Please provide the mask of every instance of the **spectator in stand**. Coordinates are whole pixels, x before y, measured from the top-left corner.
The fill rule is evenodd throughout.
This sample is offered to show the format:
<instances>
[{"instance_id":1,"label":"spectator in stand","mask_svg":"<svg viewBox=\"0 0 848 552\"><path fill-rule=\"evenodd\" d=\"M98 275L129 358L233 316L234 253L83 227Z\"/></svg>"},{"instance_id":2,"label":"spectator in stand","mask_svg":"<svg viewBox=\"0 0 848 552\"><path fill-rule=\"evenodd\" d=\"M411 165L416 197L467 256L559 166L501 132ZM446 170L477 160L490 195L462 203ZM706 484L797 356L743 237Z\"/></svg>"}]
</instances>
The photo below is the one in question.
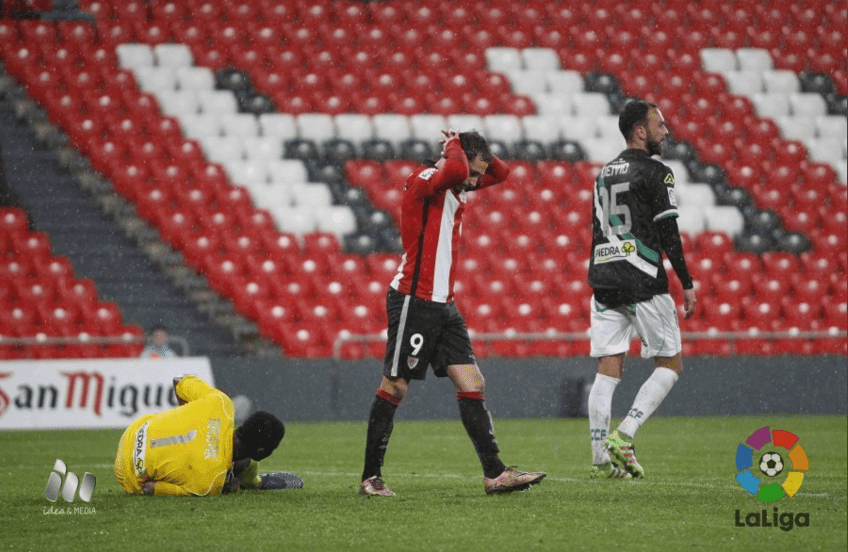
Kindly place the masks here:
<instances>
[{"instance_id":1,"label":"spectator in stand","mask_svg":"<svg viewBox=\"0 0 848 552\"><path fill-rule=\"evenodd\" d=\"M155 359L172 358L177 356L169 346L170 338L168 329L162 325L155 325L150 331L147 345L140 355L141 358L151 358Z\"/></svg>"}]
</instances>

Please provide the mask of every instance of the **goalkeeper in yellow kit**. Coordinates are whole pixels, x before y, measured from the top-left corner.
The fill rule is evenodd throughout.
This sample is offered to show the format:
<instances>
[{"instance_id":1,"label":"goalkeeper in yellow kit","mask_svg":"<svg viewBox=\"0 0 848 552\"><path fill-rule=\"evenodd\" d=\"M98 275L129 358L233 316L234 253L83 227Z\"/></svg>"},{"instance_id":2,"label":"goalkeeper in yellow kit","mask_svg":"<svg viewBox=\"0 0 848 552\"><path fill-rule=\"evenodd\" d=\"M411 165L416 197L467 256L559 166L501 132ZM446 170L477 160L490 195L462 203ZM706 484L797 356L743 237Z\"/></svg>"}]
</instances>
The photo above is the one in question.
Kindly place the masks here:
<instances>
[{"instance_id":1,"label":"goalkeeper in yellow kit","mask_svg":"<svg viewBox=\"0 0 848 552\"><path fill-rule=\"evenodd\" d=\"M277 489L302 487L302 480L293 474L282 472L258 475L258 461L268 457L277 448L285 433L284 424L272 414L262 411L254 413L238 428L234 429L234 406L227 395L194 376L174 379L175 390L181 406L156 414L143 416L130 425L121 438L115 463L115 477L127 494L147 494L161 496L215 496L243 488Z\"/></svg>"}]
</instances>

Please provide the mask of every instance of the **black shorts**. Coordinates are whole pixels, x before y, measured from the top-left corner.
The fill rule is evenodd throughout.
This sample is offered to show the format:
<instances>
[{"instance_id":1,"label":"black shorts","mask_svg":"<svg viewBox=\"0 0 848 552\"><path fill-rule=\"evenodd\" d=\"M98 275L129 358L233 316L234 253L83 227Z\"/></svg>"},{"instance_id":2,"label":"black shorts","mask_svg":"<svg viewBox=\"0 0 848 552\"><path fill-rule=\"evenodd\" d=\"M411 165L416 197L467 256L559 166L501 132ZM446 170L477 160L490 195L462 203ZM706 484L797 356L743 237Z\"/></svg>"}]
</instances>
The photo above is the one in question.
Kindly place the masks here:
<instances>
[{"instance_id":1,"label":"black shorts","mask_svg":"<svg viewBox=\"0 0 848 552\"><path fill-rule=\"evenodd\" d=\"M402 294L393 288L389 288L387 299L388 324L386 353L384 361L384 375L388 377L401 377L407 380L424 380L428 366L432 366L436 377L447 377L447 366L454 365L476 364L471 342L465 322L454 303L433 302Z\"/></svg>"}]
</instances>

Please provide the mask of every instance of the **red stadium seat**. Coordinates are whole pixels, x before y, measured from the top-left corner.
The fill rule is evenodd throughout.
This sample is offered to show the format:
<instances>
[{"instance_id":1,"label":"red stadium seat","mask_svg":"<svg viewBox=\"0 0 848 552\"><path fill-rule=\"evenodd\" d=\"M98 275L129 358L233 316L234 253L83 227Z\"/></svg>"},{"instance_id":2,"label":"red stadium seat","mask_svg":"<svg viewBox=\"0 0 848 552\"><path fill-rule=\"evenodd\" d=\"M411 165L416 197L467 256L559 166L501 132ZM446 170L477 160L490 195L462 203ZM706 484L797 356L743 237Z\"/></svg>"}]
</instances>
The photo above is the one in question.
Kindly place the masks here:
<instances>
[{"instance_id":1,"label":"red stadium seat","mask_svg":"<svg viewBox=\"0 0 848 552\"><path fill-rule=\"evenodd\" d=\"M98 329L99 335L112 336L120 335L124 329L121 312L117 303L110 301L98 301L82 312L87 324L93 324Z\"/></svg>"},{"instance_id":2,"label":"red stadium seat","mask_svg":"<svg viewBox=\"0 0 848 552\"><path fill-rule=\"evenodd\" d=\"M797 298L793 297L784 297L781 303L781 311L785 324L787 328L795 328L803 331L820 329L821 324L821 314L820 307L818 302L812 303L804 301L799 302Z\"/></svg>"},{"instance_id":3,"label":"red stadium seat","mask_svg":"<svg viewBox=\"0 0 848 552\"><path fill-rule=\"evenodd\" d=\"M763 272L762 262L759 256L749 253L742 253L731 251L726 254L723 263L725 273L730 278L735 278L749 281Z\"/></svg>"},{"instance_id":4,"label":"red stadium seat","mask_svg":"<svg viewBox=\"0 0 848 552\"><path fill-rule=\"evenodd\" d=\"M92 280L85 278L75 278L70 277L59 280L57 288L57 296L60 301L76 304L75 308L81 312L91 309L96 303L98 298L96 286Z\"/></svg>"}]
</instances>

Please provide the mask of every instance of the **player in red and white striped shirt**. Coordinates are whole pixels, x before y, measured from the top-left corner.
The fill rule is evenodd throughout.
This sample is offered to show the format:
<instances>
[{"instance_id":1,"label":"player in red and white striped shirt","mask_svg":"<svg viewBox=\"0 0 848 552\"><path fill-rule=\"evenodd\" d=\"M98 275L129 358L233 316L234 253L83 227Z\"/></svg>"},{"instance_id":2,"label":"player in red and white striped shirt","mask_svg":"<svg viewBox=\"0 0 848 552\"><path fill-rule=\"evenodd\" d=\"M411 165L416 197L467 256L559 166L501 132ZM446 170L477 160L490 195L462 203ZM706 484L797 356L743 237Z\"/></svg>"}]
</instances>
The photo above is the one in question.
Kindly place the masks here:
<instances>
[{"instance_id":1,"label":"player in red and white striped shirt","mask_svg":"<svg viewBox=\"0 0 848 552\"><path fill-rule=\"evenodd\" d=\"M394 413L407 392L409 380L425 378L428 366L432 366L437 377L449 377L456 387L461 419L478 454L484 471L484 487L487 493L500 493L526 489L542 480L546 474L541 472L527 473L508 468L500 460L491 417L484 404L484 380L477 365L466 325L453 300L453 288L458 246L467 193L506 181L510 167L491 153L487 141L478 132L443 131L445 136L442 156L433 167L421 167L409 176L403 190L401 232L404 254L397 274L391 283L387 298L388 335L383 378L373 403L369 417L365 461L360 494L390 496L394 494L382 481L381 467L393 426Z\"/></svg>"}]
</instances>

